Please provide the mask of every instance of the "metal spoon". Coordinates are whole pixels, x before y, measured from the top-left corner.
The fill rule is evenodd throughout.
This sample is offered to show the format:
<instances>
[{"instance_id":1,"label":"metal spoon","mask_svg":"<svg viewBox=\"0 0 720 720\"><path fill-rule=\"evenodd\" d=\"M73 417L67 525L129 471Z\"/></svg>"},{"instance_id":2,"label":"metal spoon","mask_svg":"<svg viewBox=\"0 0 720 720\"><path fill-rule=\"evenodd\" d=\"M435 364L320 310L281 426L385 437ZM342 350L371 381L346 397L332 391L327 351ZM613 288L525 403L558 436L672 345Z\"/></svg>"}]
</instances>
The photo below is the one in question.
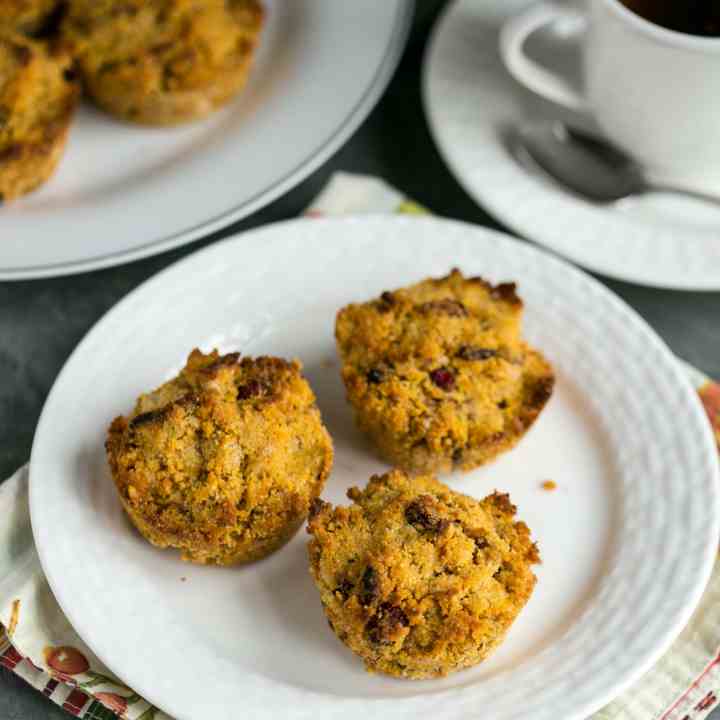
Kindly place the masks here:
<instances>
[{"instance_id":1,"label":"metal spoon","mask_svg":"<svg viewBox=\"0 0 720 720\"><path fill-rule=\"evenodd\" d=\"M587 199L600 204L609 204L637 195L655 191L673 192L720 204L720 197L666 184L656 184L648 180L637 163L620 150L601 140L559 123L526 126L515 133L512 143L512 149L517 159L526 165L542 170L545 174L566 188Z\"/></svg>"}]
</instances>

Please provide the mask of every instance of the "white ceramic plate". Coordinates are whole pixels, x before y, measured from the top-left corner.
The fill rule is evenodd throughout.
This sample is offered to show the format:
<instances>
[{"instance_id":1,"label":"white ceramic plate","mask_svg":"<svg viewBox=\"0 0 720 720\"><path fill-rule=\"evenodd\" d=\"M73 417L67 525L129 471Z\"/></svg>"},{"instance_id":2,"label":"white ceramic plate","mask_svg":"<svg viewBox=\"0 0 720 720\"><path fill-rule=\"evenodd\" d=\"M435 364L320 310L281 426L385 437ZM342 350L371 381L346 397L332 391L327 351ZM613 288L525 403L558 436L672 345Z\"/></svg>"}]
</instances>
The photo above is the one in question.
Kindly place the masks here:
<instances>
[{"instance_id":1,"label":"white ceramic plate","mask_svg":"<svg viewBox=\"0 0 720 720\"><path fill-rule=\"evenodd\" d=\"M0 209L0 280L42 277L96 269L137 259L195 240L253 212L283 194L327 160L362 122L382 93L401 55L412 14L412 0L344 4L332 0L264 0L268 18L249 85L235 103L203 122L177 128L142 128L121 123L85 104L74 124L67 151L55 177L37 192Z\"/></svg>"},{"instance_id":2,"label":"white ceramic plate","mask_svg":"<svg viewBox=\"0 0 720 720\"><path fill-rule=\"evenodd\" d=\"M496 720L561 720L586 717L641 674L668 645L691 614L707 580L718 541L717 457L711 433L696 395L668 349L635 313L584 273L523 243L473 226L441 220L373 217L364 219L302 220L253 231L200 252L157 276L121 302L85 338L66 365L49 396L36 434L31 463L31 513L37 548L50 585L71 623L97 655L133 688L180 720L226 716L230 707L251 718L492 718ZM145 543L124 518L104 459L103 440L111 418L130 409L137 395L174 374L193 345L301 357L336 445L336 460L324 496L338 503L346 490L384 468L354 427L334 358L333 321L338 307L449 269L454 265L497 281L517 279L526 305L526 335L546 352L558 371L557 390L540 419L518 448L484 470L448 479L453 488L481 497L497 488L510 493L538 540L543 559L536 591L500 650L487 663L438 681L409 682L370 675L329 630L307 568L305 532L267 560L242 568L195 567ZM559 484L555 493L539 487L548 478Z\"/></svg>"},{"instance_id":3,"label":"white ceramic plate","mask_svg":"<svg viewBox=\"0 0 720 720\"><path fill-rule=\"evenodd\" d=\"M720 207L675 195L657 193L613 206L599 207L574 196L519 164L508 149L508 132L519 125L558 117L559 109L536 98L515 83L503 67L497 50L499 28L508 18L528 7L529 0L506 0L502 2L455 1L448 8L436 27L425 58L423 98L432 133L449 167L469 194L502 222L522 236L527 237L598 273L641 284L677 289L720 290L720 243L718 239ZM535 39L533 50L571 78L579 63L576 38L563 36L564 27Z\"/></svg>"}]
</instances>

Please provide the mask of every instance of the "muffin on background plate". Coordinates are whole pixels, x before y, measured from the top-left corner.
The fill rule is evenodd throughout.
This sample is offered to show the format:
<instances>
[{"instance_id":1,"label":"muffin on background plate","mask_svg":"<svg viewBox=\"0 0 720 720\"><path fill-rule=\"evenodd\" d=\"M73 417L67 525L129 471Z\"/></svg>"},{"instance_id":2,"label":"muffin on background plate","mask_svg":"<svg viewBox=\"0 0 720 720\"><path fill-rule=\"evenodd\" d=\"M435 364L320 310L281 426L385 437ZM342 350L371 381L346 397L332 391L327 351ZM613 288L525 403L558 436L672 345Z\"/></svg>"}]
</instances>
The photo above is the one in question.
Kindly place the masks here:
<instances>
[{"instance_id":1,"label":"muffin on background plate","mask_svg":"<svg viewBox=\"0 0 720 720\"><path fill-rule=\"evenodd\" d=\"M148 394L141 396L129 417L117 417L110 426L106 445L112 476L126 513L143 536L156 546L179 548L184 559L199 563L226 564L249 562L264 557L288 541L307 517L311 502L320 494L332 465L333 451L330 437L324 427L311 388L302 375L300 364L273 357L242 358L236 353L221 356L215 351L206 355L194 349L180 375Z\"/></svg>"},{"instance_id":2,"label":"muffin on background plate","mask_svg":"<svg viewBox=\"0 0 720 720\"><path fill-rule=\"evenodd\" d=\"M396 469L382 476L373 476L364 490L352 488L347 493L353 504L346 508L316 500L308 523L310 567L330 626L338 638L363 659L368 670L406 678L435 678L480 663L498 646L533 591L536 580L530 566L541 561L527 525L514 519L516 509L507 495L495 493L479 501L452 490L432 477L410 477Z\"/></svg>"},{"instance_id":3,"label":"muffin on background plate","mask_svg":"<svg viewBox=\"0 0 720 720\"><path fill-rule=\"evenodd\" d=\"M139 123L163 125L179 123L202 117L226 103L242 89L249 75L264 18L263 7L255 0L70 0L61 27L62 39L77 60L87 92L102 108L123 119Z\"/></svg>"},{"instance_id":4,"label":"muffin on background plate","mask_svg":"<svg viewBox=\"0 0 720 720\"><path fill-rule=\"evenodd\" d=\"M18 33L0 29L0 200L12 200L35 189L52 175L64 151L68 134L80 92L72 67L72 59L66 53L49 48L45 43L30 39Z\"/></svg>"},{"instance_id":5,"label":"muffin on background plate","mask_svg":"<svg viewBox=\"0 0 720 720\"><path fill-rule=\"evenodd\" d=\"M367 433L386 460L410 472L448 472L454 469L469 470L485 463L513 447L529 429L551 396L554 383L553 369L544 357L521 338L522 304L514 283L492 284L479 277L466 278L456 269L446 277L425 280L409 287L382 294L377 300L345 306L336 317L336 339L342 362L342 377L360 428Z\"/></svg>"}]
</instances>

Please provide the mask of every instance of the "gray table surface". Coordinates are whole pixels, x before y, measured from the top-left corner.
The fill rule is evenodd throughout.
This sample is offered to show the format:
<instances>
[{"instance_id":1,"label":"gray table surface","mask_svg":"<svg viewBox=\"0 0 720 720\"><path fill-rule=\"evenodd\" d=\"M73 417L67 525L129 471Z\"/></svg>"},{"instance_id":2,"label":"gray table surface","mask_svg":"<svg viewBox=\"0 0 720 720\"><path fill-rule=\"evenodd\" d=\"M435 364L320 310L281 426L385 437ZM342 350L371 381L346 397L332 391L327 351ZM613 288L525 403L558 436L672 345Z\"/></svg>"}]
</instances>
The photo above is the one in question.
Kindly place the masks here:
<instances>
[{"instance_id":1,"label":"gray table surface","mask_svg":"<svg viewBox=\"0 0 720 720\"><path fill-rule=\"evenodd\" d=\"M394 79L380 103L342 150L299 186L263 210L209 238L147 260L98 272L54 279L0 284L0 478L5 478L28 459L35 426L45 398L59 370L80 339L105 312L132 289L163 268L194 251L238 231L297 216L305 208L336 170L379 175L438 214L495 228L503 228L466 195L443 164L433 144L422 111L420 92L420 68L428 33L443 1L420 0L409 44ZM720 378L720 293L685 293L645 288L600 278L648 321L677 354L708 373ZM0 674L0 720L61 720L69 716L4 669ZM720 713L716 712L713 720L720 720Z\"/></svg>"}]
</instances>

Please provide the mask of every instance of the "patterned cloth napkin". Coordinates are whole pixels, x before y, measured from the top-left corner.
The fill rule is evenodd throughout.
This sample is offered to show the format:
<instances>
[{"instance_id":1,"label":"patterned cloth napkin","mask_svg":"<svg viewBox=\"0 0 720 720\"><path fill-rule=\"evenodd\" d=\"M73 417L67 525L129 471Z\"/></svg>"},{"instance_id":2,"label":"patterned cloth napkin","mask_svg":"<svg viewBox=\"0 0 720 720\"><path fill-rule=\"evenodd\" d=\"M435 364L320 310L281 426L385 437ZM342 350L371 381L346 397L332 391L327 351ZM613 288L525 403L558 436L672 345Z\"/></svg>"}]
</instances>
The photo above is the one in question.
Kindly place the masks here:
<instances>
[{"instance_id":1,"label":"patterned cloth napkin","mask_svg":"<svg viewBox=\"0 0 720 720\"><path fill-rule=\"evenodd\" d=\"M85 719L170 720L167 716L121 683L94 655L73 630L54 599L41 569L33 543L28 508L28 472L25 466L0 486L0 663L17 674L72 715ZM714 709L720 689L720 567L718 563L700 604L688 625L665 656L632 688L594 716L593 720L702 720ZM337 174L307 212L308 216L374 213L424 213L428 212L377 178ZM720 384L713 383L691 367L687 366L713 426L720 446Z\"/></svg>"}]
</instances>

